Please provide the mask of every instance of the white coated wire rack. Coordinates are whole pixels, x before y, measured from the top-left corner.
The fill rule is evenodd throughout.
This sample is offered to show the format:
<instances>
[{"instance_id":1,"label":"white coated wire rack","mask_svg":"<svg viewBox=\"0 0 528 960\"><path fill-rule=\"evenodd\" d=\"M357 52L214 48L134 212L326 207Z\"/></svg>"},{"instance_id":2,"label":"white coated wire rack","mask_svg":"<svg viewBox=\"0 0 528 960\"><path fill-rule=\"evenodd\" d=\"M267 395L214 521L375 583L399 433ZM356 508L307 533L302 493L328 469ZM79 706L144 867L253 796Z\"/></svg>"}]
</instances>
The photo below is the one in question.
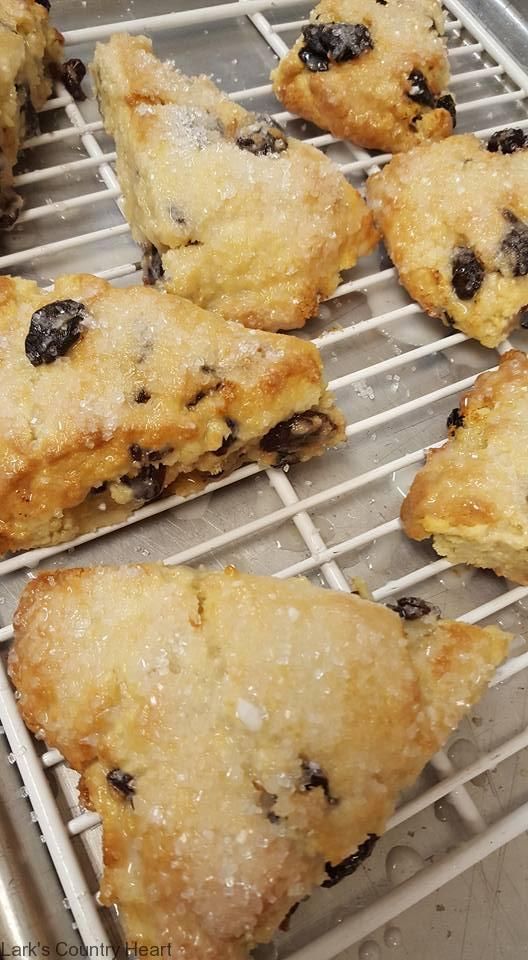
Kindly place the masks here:
<instances>
[{"instance_id":1,"label":"white coated wire rack","mask_svg":"<svg viewBox=\"0 0 528 960\"><path fill-rule=\"evenodd\" d=\"M71 543L27 552L0 562L0 573L7 597L15 601L27 571L42 563L70 563L69 548L76 563L123 559L137 559L136 550L168 564L202 562L220 565L228 561L279 577L305 574L331 588L348 591L354 574L367 577L377 601L416 590L441 602L445 612L472 623L499 619L522 634L528 588L515 587L489 574L454 570L428 548L407 542L401 533L398 506L426 447L443 439L445 413L481 371L494 366L497 357L457 333L443 336L442 326L426 318L398 286L394 268L380 263L376 256L362 262L321 309L321 318L307 329L325 358L330 384L348 417L347 447L315 464L265 471L250 464L184 502L177 495L142 507L124 524L84 535ZM120 190L113 166L116 157L91 101L79 106L60 85L41 113L52 129L26 141L28 168L15 179L27 202L0 262L0 269L45 280L59 273L87 269L122 284L138 280L138 256L120 209ZM401 804L389 824L389 837L447 797L459 819L460 830L450 850L434 849L429 864L397 887L372 884L368 895L355 904L353 891L360 874L346 882L351 908L337 918L322 906L316 926L302 923L278 944L281 954L296 960L329 960L528 830L528 802L521 790L512 804L495 808L477 802L472 782L520 756L528 746L528 728L517 714L498 726L497 739L480 740L472 761L459 766L447 750L433 758L429 779ZM272 109L291 132L327 152L356 185L391 158L341 143L274 106L269 82L243 83L234 73L248 73L239 62L248 30L268 51L249 73L257 80L267 78L272 53L282 56L306 19L292 19L308 12L305 0L245 0L77 28L65 32L66 45L89 56L94 42L118 31L151 33L164 51L178 49L178 38L196 35L203 48L209 32L223 24L237 24L240 51L223 83L232 78L232 97L253 109ZM0 668L0 717L12 751L80 933L86 946L110 945L108 929L71 838L97 835L97 816L81 810L65 820L53 795L46 770L57 771L70 808L75 800L58 751L39 752L20 719L4 669ZM509 124L528 129L528 76L458 0L446 0L452 87L458 98L459 127L484 136ZM497 672L489 695L504 705L528 664L528 653L519 637L509 659ZM11 624L0 627L0 641L12 639ZM213 65L221 72L227 54ZM245 504L247 520L239 522Z\"/></svg>"}]
</instances>

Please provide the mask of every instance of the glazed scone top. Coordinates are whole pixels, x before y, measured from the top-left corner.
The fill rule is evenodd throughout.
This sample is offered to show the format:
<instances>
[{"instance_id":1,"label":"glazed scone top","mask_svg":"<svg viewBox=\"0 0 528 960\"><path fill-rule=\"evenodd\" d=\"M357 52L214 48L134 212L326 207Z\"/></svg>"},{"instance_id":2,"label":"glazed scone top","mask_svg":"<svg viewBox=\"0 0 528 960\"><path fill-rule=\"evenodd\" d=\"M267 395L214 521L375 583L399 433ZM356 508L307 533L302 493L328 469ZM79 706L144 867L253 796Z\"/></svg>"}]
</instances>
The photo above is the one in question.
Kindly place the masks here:
<instances>
[{"instance_id":1,"label":"glazed scone top","mask_svg":"<svg viewBox=\"0 0 528 960\"><path fill-rule=\"evenodd\" d=\"M367 187L369 200L403 284L429 313L438 316L491 347L495 346L520 322L522 309L528 305L528 148L518 149L511 153L492 152L475 136L469 134L452 137L442 143L423 145L407 154L394 157L382 172L369 178ZM474 284L467 297L458 296L451 279L460 250L468 250L481 264L476 270L469 264L465 283Z\"/></svg>"},{"instance_id":2,"label":"glazed scone top","mask_svg":"<svg viewBox=\"0 0 528 960\"><path fill-rule=\"evenodd\" d=\"M419 621L405 629L399 617L388 609L352 596L321 590L300 579L282 581L236 573L136 565L128 567L60 571L42 575L27 588L15 620L16 640L10 659L10 673L21 694L20 706L30 728L41 731L83 775L82 790L103 817L106 870L102 885L103 903L118 902L127 935L149 945L171 940L177 955L193 960L242 960L253 943L269 939L289 908L325 878L324 862L338 863L364 840L367 832L380 832L401 788L410 783L480 691L506 652L507 635L458 623ZM133 803L108 784L107 771L117 768L134 777Z\"/></svg>"},{"instance_id":3,"label":"glazed scone top","mask_svg":"<svg viewBox=\"0 0 528 960\"><path fill-rule=\"evenodd\" d=\"M310 13L310 23L362 24L368 28L372 46L353 58L334 63L331 57L327 71L313 72L300 60L299 53L307 44L302 35L271 76L275 92L286 106L336 135L373 149L396 151L408 150L422 140L446 138L452 131L452 119L447 109L434 109L434 101L447 92L449 69L443 32L445 19L440 3L434 0L330 0L322 0ZM425 79L431 101L429 105L410 98L407 94L427 100L410 78L413 71L419 71Z\"/></svg>"},{"instance_id":4,"label":"glazed scone top","mask_svg":"<svg viewBox=\"0 0 528 960\"><path fill-rule=\"evenodd\" d=\"M172 290L202 305L251 326L283 330L301 325L315 312L320 298L335 290L341 269L354 265L358 255L371 249L376 241L371 215L355 190L320 151L285 135L271 122L245 110L219 91L207 77L186 77L171 63L158 61L147 38L118 35L96 48L93 70L106 128L116 138L119 178L125 195L127 216L137 241L150 241L162 254ZM257 151L259 138L269 138L269 151Z\"/></svg>"}]
</instances>

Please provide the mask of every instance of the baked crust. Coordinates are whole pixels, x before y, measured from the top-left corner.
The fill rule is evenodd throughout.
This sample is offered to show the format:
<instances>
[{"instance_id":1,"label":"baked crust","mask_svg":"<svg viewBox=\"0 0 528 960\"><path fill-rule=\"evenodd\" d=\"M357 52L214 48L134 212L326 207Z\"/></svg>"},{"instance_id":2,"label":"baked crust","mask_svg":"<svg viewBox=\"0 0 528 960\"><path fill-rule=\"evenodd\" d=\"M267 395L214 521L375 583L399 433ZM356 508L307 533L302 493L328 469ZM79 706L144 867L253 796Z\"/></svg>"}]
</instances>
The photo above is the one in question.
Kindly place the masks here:
<instances>
[{"instance_id":1,"label":"baked crust","mask_svg":"<svg viewBox=\"0 0 528 960\"><path fill-rule=\"evenodd\" d=\"M526 503L526 488L528 480L528 460L523 439L528 421L528 357L520 351L510 351L500 358L498 370L480 375L472 388L462 396L458 414L451 419L463 425L451 427L451 434L446 445L428 452L426 464L418 473L403 504L401 516L406 533L414 539L422 540L432 535L435 550L452 561L490 569L521 584L528 584L528 517Z\"/></svg>"},{"instance_id":2,"label":"baked crust","mask_svg":"<svg viewBox=\"0 0 528 960\"><path fill-rule=\"evenodd\" d=\"M87 530L121 520L142 503L164 492L192 492L216 475L229 473L242 463L255 460L271 465L308 459L344 439L344 420L324 386L320 356L312 344L280 335L245 330L172 295L148 287L115 288L103 280L87 275L61 277L50 292L41 291L33 282L7 277L0 278L0 374L4 387L0 418L0 553L68 540ZM32 314L45 304L70 300L82 305L87 314L79 329L80 339L54 362L33 366L24 349Z\"/></svg>"},{"instance_id":3,"label":"baked crust","mask_svg":"<svg viewBox=\"0 0 528 960\"><path fill-rule=\"evenodd\" d=\"M325 879L325 862L339 863L370 834L382 832L400 790L409 785L480 693L505 654L509 638L495 627L485 629L429 617L405 623L389 609L357 597L319 589L301 579L285 581L242 574L229 567L223 574L153 565L44 572L26 586L15 619L15 641L8 664L25 721L82 773L82 797L103 818L105 870L101 885L102 903L117 902L127 937L147 946L170 942L177 955L188 960L242 960L255 943L267 941L290 908ZM108 783L109 771L117 772L121 790Z\"/></svg>"},{"instance_id":4,"label":"baked crust","mask_svg":"<svg viewBox=\"0 0 528 960\"><path fill-rule=\"evenodd\" d=\"M168 289L247 326L271 330L299 328L317 312L318 303L335 291L341 271L354 265L359 255L370 252L378 241L371 215L358 193L319 150L287 136L269 120L250 113L224 95L207 77L187 77L154 57L149 39L118 34L107 43L97 45L92 70L106 129L116 140L118 177L125 197L125 212L137 242L152 244L162 255Z\"/></svg>"},{"instance_id":5,"label":"baked crust","mask_svg":"<svg viewBox=\"0 0 528 960\"><path fill-rule=\"evenodd\" d=\"M12 226L23 203L13 189L13 170L22 142L35 132L36 115L52 92L51 70L52 65L61 61L63 43L62 36L49 24L47 8L35 0L0 0L0 228Z\"/></svg>"},{"instance_id":6,"label":"baked crust","mask_svg":"<svg viewBox=\"0 0 528 960\"><path fill-rule=\"evenodd\" d=\"M495 347L521 322L523 309L528 305L528 149L519 149L512 153L492 152L472 134L450 137L442 143L422 146L407 154L393 158L382 172L369 178L367 186L368 198L403 286L428 314L438 317L489 347ZM462 298L455 292L453 273L460 251L470 251L466 255L473 264L474 275L462 277ZM517 265L505 246L515 233L520 237L515 245L521 257Z\"/></svg>"},{"instance_id":7,"label":"baked crust","mask_svg":"<svg viewBox=\"0 0 528 960\"><path fill-rule=\"evenodd\" d=\"M406 151L425 140L439 140L452 134L453 120L449 110L412 99L408 94L413 92L412 72L419 71L427 83L427 92L413 94L432 103L445 94L449 81L449 69L443 32L445 18L438 0L390 0L385 4L377 0L322 0L310 13L310 24L332 23L361 24L367 27L373 46L352 59L336 62L331 59L326 70L312 72L298 56L307 43L302 35L271 75L274 91L285 107L333 134L368 148L394 152Z\"/></svg>"}]
</instances>

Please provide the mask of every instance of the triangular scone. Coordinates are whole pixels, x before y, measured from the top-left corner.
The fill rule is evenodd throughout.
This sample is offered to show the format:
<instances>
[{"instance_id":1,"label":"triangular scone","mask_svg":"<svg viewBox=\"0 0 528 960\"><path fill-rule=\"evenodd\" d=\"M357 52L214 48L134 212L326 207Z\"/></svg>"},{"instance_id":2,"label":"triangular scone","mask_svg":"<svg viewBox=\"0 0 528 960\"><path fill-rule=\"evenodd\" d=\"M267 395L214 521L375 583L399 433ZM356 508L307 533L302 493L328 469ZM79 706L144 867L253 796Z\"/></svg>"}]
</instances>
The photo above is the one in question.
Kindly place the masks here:
<instances>
[{"instance_id":1,"label":"triangular scone","mask_svg":"<svg viewBox=\"0 0 528 960\"><path fill-rule=\"evenodd\" d=\"M186 960L242 960L254 943L267 941L292 906L327 878L326 865L341 863L370 835L382 832L401 789L409 785L481 692L506 652L509 638L500 630L438 620L425 602L409 599L399 608L414 620L403 620L388 608L348 595L316 588L303 579L286 581L246 575L232 569L214 573L154 564L43 573L26 586L15 619L15 643L10 655L10 674L20 694L19 706L30 729L40 732L82 775L82 798L103 818L105 870L101 885L103 903L117 903L128 939L149 946L170 942L175 955Z\"/></svg>"},{"instance_id":2,"label":"triangular scone","mask_svg":"<svg viewBox=\"0 0 528 960\"><path fill-rule=\"evenodd\" d=\"M60 61L62 54L62 36L49 24L47 4L36 0L0 0L0 229L13 226L23 202L13 189L13 168L24 139L38 133L38 122L37 113L51 94L52 88L50 66Z\"/></svg>"},{"instance_id":3,"label":"triangular scone","mask_svg":"<svg viewBox=\"0 0 528 960\"><path fill-rule=\"evenodd\" d=\"M313 344L285 336L244 329L173 295L142 286L118 288L90 275L60 277L52 291L45 292L29 281L0 277L0 376L3 387L0 409L0 553L62 541L94 528L124 519L134 508L172 488L173 492L193 492L208 480L253 460L272 465L308 459L344 439L344 420L324 386L320 356Z\"/></svg>"},{"instance_id":4,"label":"triangular scone","mask_svg":"<svg viewBox=\"0 0 528 960\"><path fill-rule=\"evenodd\" d=\"M445 18L438 0L322 0L310 13L310 21L295 44L271 75L275 94L288 109L343 138L368 148L396 152L408 150L425 140L438 140L451 135L455 119L455 103L446 90L449 80L449 69L446 46L443 36Z\"/></svg>"},{"instance_id":5,"label":"triangular scone","mask_svg":"<svg viewBox=\"0 0 528 960\"><path fill-rule=\"evenodd\" d=\"M393 158L382 172L369 178L367 188L369 201L402 284L428 314L438 317L489 347L495 347L517 326L528 322L528 134L518 127L495 132L486 144L470 134L453 137L441 143L421 146L410 153Z\"/></svg>"},{"instance_id":6,"label":"triangular scone","mask_svg":"<svg viewBox=\"0 0 528 960\"><path fill-rule=\"evenodd\" d=\"M528 357L521 351L510 351L500 358L498 370L480 375L472 388L462 397L459 408L454 410L448 420L450 436L445 446L429 451L426 464L418 473L402 506L402 519L406 533L414 539L422 540L432 535L434 550L451 561L490 569L521 584L528 584Z\"/></svg>"},{"instance_id":7,"label":"triangular scone","mask_svg":"<svg viewBox=\"0 0 528 960\"><path fill-rule=\"evenodd\" d=\"M299 328L317 312L318 303L336 289L341 271L354 265L359 255L369 252L378 241L370 213L356 190L321 152L288 136L268 117L251 113L229 99L207 77L189 77L153 56L150 39L118 35L96 47L93 74L106 128L116 141L118 175L125 199L125 210L136 241L153 245L163 258L166 285L177 293L248 326L270 330Z\"/></svg>"}]
</instances>

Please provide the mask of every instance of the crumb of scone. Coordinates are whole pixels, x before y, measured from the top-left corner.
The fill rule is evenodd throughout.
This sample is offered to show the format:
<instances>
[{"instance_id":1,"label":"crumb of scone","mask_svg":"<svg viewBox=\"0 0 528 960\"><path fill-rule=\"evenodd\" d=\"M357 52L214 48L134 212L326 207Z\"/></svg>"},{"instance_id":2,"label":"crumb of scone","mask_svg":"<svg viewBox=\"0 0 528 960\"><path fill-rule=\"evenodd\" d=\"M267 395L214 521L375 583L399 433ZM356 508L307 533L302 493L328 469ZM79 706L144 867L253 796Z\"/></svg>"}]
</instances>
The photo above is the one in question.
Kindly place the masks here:
<instances>
[{"instance_id":1,"label":"crumb of scone","mask_svg":"<svg viewBox=\"0 0 528 960\"><path fill-rule=\"evenodd\" d=\"M277 466L309 459L344 440L344 420L325 387L319 353L311 343L281 335L244 329L173 295L148 287L117 288L89 274L59 278L51 291L42 291L31 281L0 277L0 371L4 388L0 416L0 553L69 540L88 530L123 520L132 510L168 492L189 493L248 461Z\"/></svg>"},{"instance_id":2,"label":"crumb of scone","mask_svg":"<svg viewBox=\"0 0 528 960\"><path fill-rule=\"evenodd\" d=\"M26 586L15 619L15 640L8 667L20 697L18 704L26 723L80 772L83 803L100 814L103 824L104 873L99 897L104 905L117 904L127 939L147 948L169 942L175 955L190 960L245 960L254 944L266 942L299 901L319 884L330 886L354 871L382 832L401 790L408 786L482 692L512 639L500 630L441 620L430 611L409 621L381 605L314 586L302 579L283 581L228 571L212 572L152 564L44 572Z\"/></svg>"},{"instance_id":3,"label":"crumb of scone","mask_svg":"<svg viewBox=\"0 0 528 960\"><path fill-rule=\"evenodd\" d=\"M528 459L523 439L528 421L528 357L520 351L509 351L500 358L498 369L480 375L471 389L463 395L459 405L448 418L449 439L443 447L429 451L425 466L419 471L403 504L402 519L406 533L414 539L421 540L432 536L434 549L454 563L463 563L494 570L497 574L522 584L528 584L528 513L527 509Z\"/></svg>"},{"instance_id":4,"label":"crumb of scone","mask_svg":"<svg viewBox=\"0 0 528 960\"><path fill-rule=\"evenodd\" d=\"M494 133L486 144L471 134L452 137L441 143L421 146L407 154L393 158L383 171L369 178L367 188L369 201L402 284L427 313L479 340L484 346L495 347L515 328L528 322L528 138L522 130L515 128Z\"/></svg>"},{"instance_id":5,"label":"crumb of scone","mask_svg":"<svg viewBox=\"0 0 528 960\"><path fill-rule=\"evenodd\" d=\"M118 34L107 43L97 45L92 70L106 129L116 140L118 174L125 200L125 211L135 239L147 248L147 282L163 279L168 289L249 327L276 330L296 329L317 313L318 303L335 291L342 270L352 267L360 255L370 252L378 242L371 215L361 197L329 159L317 149L288 136L271 117L251 113L228 98L205 76L189 77L154 56L149 39Z\"/></svg>"},{"instance_id":6,"label":"crumb of scone","mask_svg":"<svg viewBox=\"0 0 528 960\"><path fill-rule=\"evenodd\" d=\"M52 69L61 61L63 44L62 36L50 25L47 6L37 0L0 0L0 229L12 227L20 212L22 201L13 187L13 171L22 142L38 132L38 112L50 96L52 89Z\"/></svg>"},{"instance_id":7,"label":"crumb of scone","mask_svg":"<svg viewBox=\"0 0 528 960\"><path fill-rule=\"evenodd\" d=\"M292 48L271 75L274 91L285 107L333 134L367 148L392 152L406 151L424 141L439 140L451 134L456 122L455 100L448 92L449 70L444 32L445 17L438 0L322 0L311 12L309 22Z\"/></svg>"}]
</instances>

